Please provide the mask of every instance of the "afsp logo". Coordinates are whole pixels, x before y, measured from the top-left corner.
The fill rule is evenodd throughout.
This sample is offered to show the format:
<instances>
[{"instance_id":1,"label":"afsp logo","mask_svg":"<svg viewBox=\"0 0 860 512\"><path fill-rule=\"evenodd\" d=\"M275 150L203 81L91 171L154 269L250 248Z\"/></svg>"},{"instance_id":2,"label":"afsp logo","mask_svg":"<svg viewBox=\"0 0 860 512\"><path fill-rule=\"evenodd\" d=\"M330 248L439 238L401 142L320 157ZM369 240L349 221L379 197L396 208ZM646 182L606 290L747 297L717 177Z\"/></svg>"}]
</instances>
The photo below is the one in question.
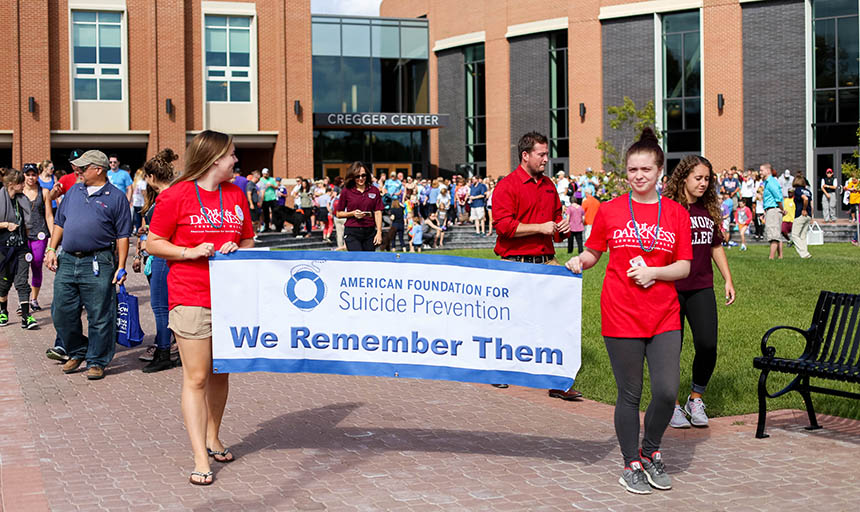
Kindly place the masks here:
<instances>
[{"instance_id":1,"label":"afsp logo","mask_svg":"<svg viewBox=\"0 0 860 512\"><path fill-rule=\"evenodd\" d=\"M317 273L320 270L310 265L298 265L291 270L291 277L287 282L285 288L285 293L287 297L299 310L306 311L311 311L322 302L326 295L326 285Z\"/></svg>"}]
</instances>

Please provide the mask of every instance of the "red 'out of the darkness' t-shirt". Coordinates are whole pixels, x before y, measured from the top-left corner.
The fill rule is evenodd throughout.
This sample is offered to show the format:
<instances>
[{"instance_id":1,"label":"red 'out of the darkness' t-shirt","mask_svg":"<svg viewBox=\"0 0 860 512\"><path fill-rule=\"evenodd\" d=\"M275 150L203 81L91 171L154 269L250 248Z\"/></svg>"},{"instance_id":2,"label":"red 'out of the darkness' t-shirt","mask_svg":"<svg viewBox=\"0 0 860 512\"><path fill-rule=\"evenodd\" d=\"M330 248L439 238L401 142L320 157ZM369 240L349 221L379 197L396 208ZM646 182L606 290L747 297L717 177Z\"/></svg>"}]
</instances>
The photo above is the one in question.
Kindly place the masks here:
<instances>
[{"instance_id":1,"label":"red 'out of the darkness' t-shirt","mask_svg":"<svg viewBox=\"0 0 860 512\"><path fill-rule=\"evenodd\" d=\"M659 234L653 251L649 253L641 250L635 231L628 204L628 194L600 205L586 247L601 252L609 251L609 259L601 295L601 305L602 335L608 337L631 338L649 338L668 331L680 329L680 309L674 282L658 281L648 288L641 287L626 275L631 259L641 255L649 267L662 267L680 260L692 260L690 217L685 208L673 200L661 197L662 207ZM644 248L649 248L655 236L659 204L644 204L633 201L633 209Z\"/></svg>"},{"instance_id":2,"label":"red 'out of the darkness' t-shirt","mask_svg":"<svg viewBox=\"0 0 860 512\"><path fill-rule=\"evenodd\" d=\"M223 200L223 215L221 214L218 190L209 191L199 188L200 201L195 190L195 181L185 181L173 185L159 194L149 229L153 233L168 240L176 246L192 248L206 242L213 243L216 251L228 242L238 243L242 240L252 238L254 234L246 196L237 186L227 182L221 185ZM170 310L179 305L211 308L209 266L207 257L193 260L171 261L168 276L168 300ZM223 217L223 224L218 230L211 225L219 226ZM208 215L208 221L201 206L200 202Z\"/></svg>"},{"instance_id":3,"label":"red 'out of the darkness' t-shirt","mask_svg":"<svg viewBox=\"0 0 860 512\"><path fill-rule=\"evenodd\" d=\"M689 206L689 213L691 221L691 229L693 256L691 263L691 269L688 277L675 282L676 289L680 291L688 291L704 289L713 287L712 248L720 246L722 241L719 225L715 223L705 207L700 200Z\"/></svg>"}]
</instances>

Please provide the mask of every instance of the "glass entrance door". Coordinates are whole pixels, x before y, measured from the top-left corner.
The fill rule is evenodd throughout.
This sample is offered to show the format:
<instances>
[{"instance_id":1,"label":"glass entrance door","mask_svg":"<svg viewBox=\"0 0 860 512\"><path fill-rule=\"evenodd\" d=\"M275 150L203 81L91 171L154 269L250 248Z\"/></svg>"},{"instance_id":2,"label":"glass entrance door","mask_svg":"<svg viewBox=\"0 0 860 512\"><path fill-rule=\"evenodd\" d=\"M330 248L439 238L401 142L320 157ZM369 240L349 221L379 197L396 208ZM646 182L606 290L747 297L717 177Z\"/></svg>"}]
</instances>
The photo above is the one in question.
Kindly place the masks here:
<instances>
[{"instance_id":1,"label":"glass entrance door","mask_svg":"<svg viewBox=\"0 0 860 512\"><path fill-rule=\"evenodd\" d=\"M394 176L396 177L397 173L403 173L404 178L410 176L412 173L412 163L375 163L371 166L373 167L373 174L377 179L381 173L385 173L388 178Z\"/></svg>"},{"instance_id":2,"label":"glass entrance door","mask_svg":"<svg viewBox=\"0 0 860 512\"><path fill-rule=\"evenodd\" d=\"M854 148L845 147L843 148L820 148L816 150L815 157L815 167L814 178L810 186L815 198L815 205L814 209L816 217L823 217L822 206L821 208L823 194L821 190L821 181L826 175L827 169L833 169L837 182L843 186L847 177L843 177L842 170L842 165L850 163L857 164L857 160L853 155ZM847 206L842 203L842 193L838 191L837 212L837 218L849 218L848 213Z\"/></svg>"}]
</instances>

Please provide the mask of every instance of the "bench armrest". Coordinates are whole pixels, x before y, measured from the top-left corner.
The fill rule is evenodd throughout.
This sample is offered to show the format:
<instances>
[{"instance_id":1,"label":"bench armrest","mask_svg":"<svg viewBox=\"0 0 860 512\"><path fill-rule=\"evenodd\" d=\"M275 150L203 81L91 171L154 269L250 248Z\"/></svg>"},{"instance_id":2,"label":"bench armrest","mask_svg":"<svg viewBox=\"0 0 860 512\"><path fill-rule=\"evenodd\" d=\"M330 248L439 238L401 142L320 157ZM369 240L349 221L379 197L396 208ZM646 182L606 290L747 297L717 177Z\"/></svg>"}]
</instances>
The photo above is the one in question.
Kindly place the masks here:
<instances>
[{"instance_id":1,"label":"bench armrest","mask_svg":"<svg viewBox=\"0 0 860 512\"><path fill-rule=\"evenodd\" d=\"M767 344L771 335L775 332L782 329L792 330L801 334L805 340L805 346L802 354L806 354L811 350L812 342L810 335L810 331L791 326L776 326L767 331L762 338L761 345L761 352L764 357L773 358L776 353L775 347L769 346Z\"/></svg>"}]
</instances>

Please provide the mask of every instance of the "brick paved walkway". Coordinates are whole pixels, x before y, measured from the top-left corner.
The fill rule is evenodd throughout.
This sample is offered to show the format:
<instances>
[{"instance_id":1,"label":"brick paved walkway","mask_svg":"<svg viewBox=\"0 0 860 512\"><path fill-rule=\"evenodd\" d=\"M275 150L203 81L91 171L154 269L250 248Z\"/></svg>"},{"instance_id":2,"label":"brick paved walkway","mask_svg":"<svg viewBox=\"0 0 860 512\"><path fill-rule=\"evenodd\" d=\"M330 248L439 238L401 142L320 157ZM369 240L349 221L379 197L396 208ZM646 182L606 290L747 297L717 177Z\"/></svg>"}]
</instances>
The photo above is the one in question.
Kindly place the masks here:
<instances>
[{"instance_id":1,"label":"brick paved walkway","mask_svg":"<svg viewBox=\"0 0 860 512\"><path fill-rule=\"evenodd\" d=\"M83 373L65 375L43 353L55 337L47 310L36 314L42 329L28 332L13 324L0 330L0 503L6 511L151 510L357 510L640 510L821 510L857 510L860 482L854 463L860 450L860 422L820 416L824 431L806 432L803 414L786 410L769 416L769 440L755 440L753 416L716 419L710 429L667 432L663 452L676 489L647 496L628 495L616 482L621 463L608 406L588 401L569 403L547 398L544 391L513 387L507 390L463 383L322 375L238 374L232 377L232 394L225 414L223 440L239 458L230 465L215 465L216 483L208 488L192 487L187 481L192 462L179 408L180 368L145 376L137 357L143 348L119 351L104 380L88 383ZM140 297L146 333L154 333L145 278L133 274L129 289ZM42 304L50 304L51 276L47 276Z\"/></svg>"}]
</instances>

